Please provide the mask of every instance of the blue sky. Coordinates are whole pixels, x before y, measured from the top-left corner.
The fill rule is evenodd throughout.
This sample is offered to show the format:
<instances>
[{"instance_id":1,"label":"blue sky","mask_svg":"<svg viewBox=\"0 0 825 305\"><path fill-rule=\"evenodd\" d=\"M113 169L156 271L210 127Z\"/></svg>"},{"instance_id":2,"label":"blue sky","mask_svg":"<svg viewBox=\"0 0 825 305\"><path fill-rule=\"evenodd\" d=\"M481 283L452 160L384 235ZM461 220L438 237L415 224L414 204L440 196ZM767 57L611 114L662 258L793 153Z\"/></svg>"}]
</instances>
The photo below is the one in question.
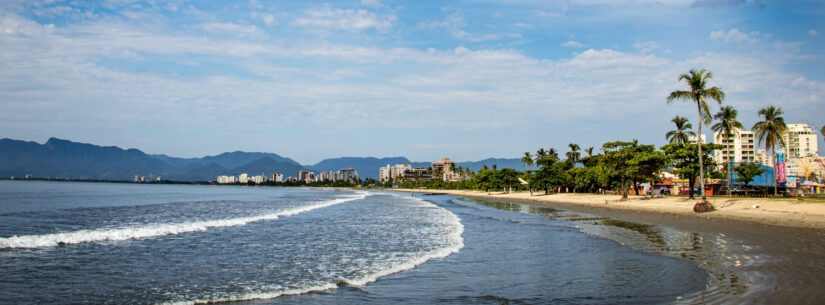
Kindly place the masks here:
<instances>
[{"instance_id":1,"label":"blue sky","mask_svg":"<svg viewBox=\"0 0 825 305\"><path fill-rule=\"evenodd\" d=\"M747 128L758 120L757 111L772 104L784 109L788 123L825 124L825 5L819 1L677 0L463 1L197 1L6 1L0 5L0 137L43 142L50 136L184 157L197 157L235 150L275 152L309 165L325 158L344 156L404 156L420 162L445 157L466 161L495 157L520 157L523 152L552 147L563 153L570 142L599 148L603 142L638 138L642 143L662 145L676 115L686 116L696 125L695 107L687 103L665 104L670 91L686 89L677 76L695 67L713 71L712 85L721 86Z\"/></svg>"}]
</instances>

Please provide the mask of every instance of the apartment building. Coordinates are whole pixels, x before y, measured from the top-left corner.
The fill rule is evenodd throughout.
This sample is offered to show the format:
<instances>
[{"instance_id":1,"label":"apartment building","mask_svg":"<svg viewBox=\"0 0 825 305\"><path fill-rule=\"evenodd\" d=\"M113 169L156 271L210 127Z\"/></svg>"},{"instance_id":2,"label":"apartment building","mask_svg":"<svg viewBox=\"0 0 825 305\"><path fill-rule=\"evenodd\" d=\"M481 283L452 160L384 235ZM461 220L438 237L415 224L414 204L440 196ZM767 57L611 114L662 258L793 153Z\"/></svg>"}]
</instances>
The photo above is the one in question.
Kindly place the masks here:
<instances>
[{"instance_id":1,"label":"apartment building","mask_svg":"<svg viewBox=\"0 0 825 305\"><path fill-rule=\"evenodd\" d=\"M718 164L723 166L731 161L737 164L743 162L752 162L756 161L757 155L756 145L757 145L754 133L751 131L737 129L734 133L725 138L723 133L719 132L714 132L714 144L722 145L723 149L714 151L714 161Z\"/></svg>"},{"instance_id":2,"label":"apartment building","mask_svg":"<svg viewBox=\"0 0 825 305\"><path fill-rule=\"evenodd\" d=\"M812 157L818 156L818 151L817 132L809 127L808 124L787 124L787 131L785 134L784 139L787 146L786 153L789 158Z\"/></svg>"}]
</instances>

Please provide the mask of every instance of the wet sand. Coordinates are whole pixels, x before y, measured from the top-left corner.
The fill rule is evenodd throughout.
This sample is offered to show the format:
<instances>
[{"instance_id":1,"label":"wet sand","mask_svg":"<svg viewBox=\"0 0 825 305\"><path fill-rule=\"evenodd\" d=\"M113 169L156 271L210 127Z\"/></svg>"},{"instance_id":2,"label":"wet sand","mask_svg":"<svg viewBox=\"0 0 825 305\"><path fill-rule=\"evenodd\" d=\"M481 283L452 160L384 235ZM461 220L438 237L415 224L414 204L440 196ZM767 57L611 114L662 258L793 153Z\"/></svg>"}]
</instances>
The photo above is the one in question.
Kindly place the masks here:
<instances>
[{"instance_id":1,"label":"wet sand","mask_svg":"<svg viewBox=\"0 0 825 305\"><path fill-rule=\"evenodd\" d=\"M488 201L512 202L559 209L590 215L596 215L620 222L649 225L652 229L629 228L648 235L649 242L634 242L624 238L601 234L595 221L592 226L587 218L576 219L585 233L602 236L641 250L693 260L712 275L706 290L680 299L677 304L825 304L825 224L825 217L817 214L824 204L798 204L757 199L758 203L741 200L727 203L728 213L695 214L690 210L693 202L679 197L666 199L617 201L618 196L563 194L544 196L530 196L526 194L508 194L459 191L437 191L457 196ZM761 204L759 212L744 210L743 205ZM725 204L722 200L716 200L715 205ZM634 210L633 205L644 206Z\"/></svg>"}]
</instances>

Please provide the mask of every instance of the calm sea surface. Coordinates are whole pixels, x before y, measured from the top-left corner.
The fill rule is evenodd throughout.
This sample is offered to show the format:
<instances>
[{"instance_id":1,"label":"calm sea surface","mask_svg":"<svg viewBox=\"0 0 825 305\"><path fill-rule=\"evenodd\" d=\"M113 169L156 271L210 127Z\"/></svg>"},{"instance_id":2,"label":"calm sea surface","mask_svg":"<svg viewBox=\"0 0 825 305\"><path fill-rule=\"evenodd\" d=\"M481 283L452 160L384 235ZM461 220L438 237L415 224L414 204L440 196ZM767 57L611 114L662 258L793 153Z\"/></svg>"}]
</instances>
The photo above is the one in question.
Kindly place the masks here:
<instances>
[{"instance_id":1,"label":"calm sea surface","mask_svg":"<svg viewBox=\"0 0 825 305\"><path fill-rule=\"evenodd\" d=\"M407 194L362 191L220 186L155 185L21 181L0 181L0 304L58 303L125 304L164 303L253 302L257 304L385 304L389 303L522 304L547 303L568 304L669 303L680 297L706 288L708 274L689 261L653 255L627 248L615 241L587 234L574 222L550 217L556 210L510 204L472 202L449 196L411 197Z\"/></svg>"}]
</instances>

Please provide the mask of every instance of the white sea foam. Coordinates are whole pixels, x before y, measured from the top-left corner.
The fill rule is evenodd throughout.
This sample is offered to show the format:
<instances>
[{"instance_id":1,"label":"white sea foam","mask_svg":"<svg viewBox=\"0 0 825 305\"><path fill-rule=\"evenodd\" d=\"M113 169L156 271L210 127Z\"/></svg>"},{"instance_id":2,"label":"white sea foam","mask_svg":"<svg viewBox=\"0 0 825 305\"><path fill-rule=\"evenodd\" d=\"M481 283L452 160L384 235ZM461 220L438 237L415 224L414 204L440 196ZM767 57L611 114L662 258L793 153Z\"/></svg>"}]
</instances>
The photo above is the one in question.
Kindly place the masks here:
<instances>
[{"instance_id":1,"label":"white sea foam","mask_svg":"<svg viewBox=\"0 0 825 305\"><path fill-rule=\"evenodd\" d=\"M462 234L463 234L464 228L460 218L447 210L432 204L419 198L411 198L419 201L429 207L434 207L444 216L443 220L448 229L447 244L445 247L434 249L420 254L410 258L409 260L391 265L375 272L351 279L343 279L343 282L353 286L364 286L375 281L380 278L386 276L399 272L410 270L430 260L434 259L443 258L460 251L464 246Z\"/></svg>"},{"instance_id":2,"label":"white sea foam","mask_svg":"<svg viewBox=\"0 0 825 305\"><path fill-rule=\"evenodd\" d=\"M318 292L337 288L337 284L328 283L302 288L290 289L282 289L264 292L256 292L227 296L204 299L174 301L159 303L165 305L184 305L207 304L215 303L236 302L274 299L281 296L296 295L304 294L314 292Z\"/></svg>"},{"instance_id":3,"label":"white sea foam","mask_svg":"<svg viewBox=\"0 0 825 305\"><path fill-rule=\"evenodd\" d=\"M39 235L14 236L6 238L0 238L0 249L29 248L54 247L63 244L75 244L88 242L109 241L118 241L187 233L191 232L204 231L210 228L240 226L253 222L275 220L282 216L290 216L313 210L327 207L354 200L363 199L370 194L359 191L356 195L339 198L301 207L270 214L256 216L182 223L157 224L133 227L127 227L107 229L81 230L69 232Z\"/></svg>"},{"instance_id":4,"label":"white sea foam","mask_svg":"<svg viewBox=\"0 0 825 305\"><path fill-rule=\"evenodd\" d=\"M382 277L412 269L432 259L443 258L460 251L464 246L462 234L464 229L461 219L450 211L432 204L419 198L403 197L407 199L412 199L418 201L427 207L431 207L443 216L442 220L447 229L446 246L418 254L404 261L391 264L371 273L349 279L340 279L338 283L345 283L352 286L364 286L377 280ZM335 289L337 288L337 283L328 283L301 288L289 289L281 289L205 299L189 300L168 302L163 304L202 304L273 299L284 295L296 295Z\"/></svg>"}]
</instances>

